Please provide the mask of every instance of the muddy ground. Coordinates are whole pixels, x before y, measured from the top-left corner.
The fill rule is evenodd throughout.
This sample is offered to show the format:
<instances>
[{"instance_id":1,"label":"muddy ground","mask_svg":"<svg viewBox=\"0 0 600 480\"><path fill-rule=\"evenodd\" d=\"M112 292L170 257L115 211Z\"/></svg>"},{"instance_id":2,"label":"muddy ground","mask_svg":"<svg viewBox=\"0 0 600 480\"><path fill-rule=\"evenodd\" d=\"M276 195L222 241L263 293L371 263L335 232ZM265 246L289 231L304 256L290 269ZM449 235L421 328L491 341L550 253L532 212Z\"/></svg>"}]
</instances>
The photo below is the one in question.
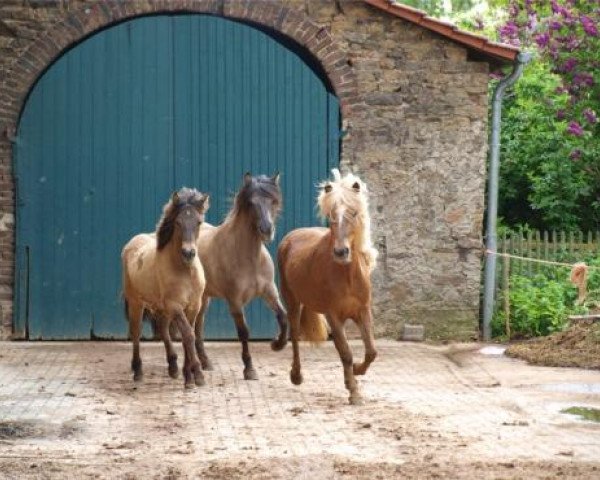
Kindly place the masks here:
<instances>
[{"instance_id":1,"label":"muddy ground","mask_svg":"<svg viewBox=\"0 0 600 480\"><path fill-rule=\"evenodd\" d=\"M143 343L142 354L146 374L143 384L133 384L129 370L130 346L123 343L0 343L0 478L120 478L135 479L158 478L266 479L395 478L600 478L600 425L559 412L570 405L600 407L600 379L597 371L535 367L499 354L493 347L484 354L476 344L445 347L379 341L379 357L361 382L366 401L360 408L348 404L338 357L331 343L319 348L304 346L302 350L305 384L295 388L288 379L291 350L275 353L264 343L251 344L260 380L244 382L237 344L211 343L208 348L216 369L206 374L207 386L186 392L181 381L168 378L162 344ZM358 342L353 342L354 350L361 352Z\"/></svg>"},{"instance_id":2,"label":"muddy ground","mask_svg":"<svg viewBox=\"0 0 600 480\"><path fill-rule=\"evenodd\" d=\"M550 335L511 345L506 351L507 355L525 360L534 365L540 365L562 367L577 367L593 369L600 369L600 321L578 321L574 323L563 332L558 332Z\"/></svg>"}]
</instances>

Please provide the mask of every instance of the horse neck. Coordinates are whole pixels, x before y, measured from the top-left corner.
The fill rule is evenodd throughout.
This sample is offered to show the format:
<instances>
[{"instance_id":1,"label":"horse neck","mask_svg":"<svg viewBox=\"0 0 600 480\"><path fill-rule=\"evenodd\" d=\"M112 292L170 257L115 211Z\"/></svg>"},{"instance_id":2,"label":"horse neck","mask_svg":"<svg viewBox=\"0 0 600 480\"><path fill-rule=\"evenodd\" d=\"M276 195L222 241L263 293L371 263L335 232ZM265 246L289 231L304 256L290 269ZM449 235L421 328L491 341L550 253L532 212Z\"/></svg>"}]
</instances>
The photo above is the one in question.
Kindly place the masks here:
<instances>
[{"instance_id":1,"label":"horse neck","mask_svg":"<svg viewBox=\"0 0 600 480\"><path fill-rule=\"evenodd\" d=\"M248 254L248 258L258 257L261 251L263 242L256 229L256 226L251 217L248 213L242 210L238 210L227 219L222 226L222 231L226 232L223 238L231 239L238 251L242 251Z\"/></svg>"}]
</instances>

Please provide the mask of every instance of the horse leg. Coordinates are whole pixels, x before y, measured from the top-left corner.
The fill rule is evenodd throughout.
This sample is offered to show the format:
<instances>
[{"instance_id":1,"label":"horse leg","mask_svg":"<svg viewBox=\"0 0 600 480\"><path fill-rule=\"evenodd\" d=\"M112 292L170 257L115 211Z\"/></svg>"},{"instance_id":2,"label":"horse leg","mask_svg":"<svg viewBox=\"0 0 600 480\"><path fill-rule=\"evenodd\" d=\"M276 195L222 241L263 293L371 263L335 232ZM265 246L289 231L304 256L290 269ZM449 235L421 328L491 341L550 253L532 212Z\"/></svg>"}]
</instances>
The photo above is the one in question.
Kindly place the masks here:
<instances>
[{"instance_id":1,"label":"horse leg","mask_svg":"<svg viewBox=\"0 0 600 480\"><path fill-rule=\"evenodd\" d=\"M230 304L230 312L235 322L239 341L242 343L242 359L244 366L243 376L245 380L257 380L258 378L257 374L253 366L248 344L249 334L249 330L246 323L242 306L239 306Z\"/></svg>"},{"instance_id":2,"label":"horse leg","mask_svg":"<svg viewBox=\"0 0 600 480\"><path fill-rule=\"evenodd\" d=\"M279 351L283 349L287 343L288 335L288 320L287 313L280 300L275 284L271 283L262 296L264 300L276 315L277 320L279 327L279 336L271 342L271 348L275 351Z\"/></svg>"},{"instance_id":3,"label":"horse leg","mask_svg":"<svg viewBox=\"0 0 600 480\"><path fill-rule=\"evenodd\" d=\"M372 318L372 314L370 306L367 306L355 322L359 328L365 349L364 360L361 364L355 363L353 366L353 371L354 375L364 375L371 363L375 360L377 353L374 343L374 339Z\"/></svg>"},{"instance_id":4,"label":"horse leg","mask_svg":"<svg viewBox=\"0 0 600 480\"><path fill-rule=\"evenodd\" d=\"M302 306L295 301L293 302L286 302L289 308L288 317L290 321L292 346L293 350L293 358L292 367L290 373L290 380L295 385L300 385L303 381L303 377L301 371L301 367L299 349L300 325L301 311Z\"/></svg>"},{"instance_id":5,"label":"horse leg","mask_svg":"<svg viewBox=\"0 0 600 480\"><path fill-rule=\"evenodd\" d=\"M210 303L210 297L203 297L201 307L196 319L195 328L195 345L198 357L199 357L203 370L213 370L213 366L205 351L204 342L204 326L205 314Z\"/></svg>"},{"instance_id":6,"label":"horse leg","mask_svg":"<svg viewBox=\"0 0 600 480\"><path fill-rule=\"evenodd\" d=\"M193 388L194 383L199 386L204 385L204 378L200 366L200 362L196 353L194 341L194 333L189 322L181 308L172 309L172 317L180 332L182 344L185 356L183 371L184 381L185 388Z\"/></svg>"},{"instance_id":7,"label":"horse leg","mask_svg":"<svg viewBox=\"0 0 600 480\"><path fill-rule=\"evenodd\" d=\"M170 333L170 327L171 323L167 317L162 316L159 318L159 322L161 334L165 347L167 360L168 364L168 373L171 378L176 379L178 376L178 366L177 361L178 357L173 344Z\"/></svg>"},{"instance_id":8,"label":"horse leg","mask_svg":"<svg viewBox=\"0 0 600 480\"><path fill-rule=\"evenodd\" d=\"M343 327L338 318L328 316L327 318L331 327L334 344L340 356L343 365L345 385L350 393L349 401L351 405L360 405L363 403L353 371L353 360L352 353L348 344Z\"/></svg>"},{"instance_id":9,"label":"horse leg","mask_svg":"<svg viewBox=\"0 0 600 480\"><path fill-rule=\"evenodd\" d=\"M139 381L143 378L142 363L140 356L140 340L142 328L143 310L143 306L140 304L132 302L126 302L126 309L129 322L129 332L133 345L133 351L131 364L131 368L133 372L133 377L134 381Z\"/></svg>"}]
</instances>

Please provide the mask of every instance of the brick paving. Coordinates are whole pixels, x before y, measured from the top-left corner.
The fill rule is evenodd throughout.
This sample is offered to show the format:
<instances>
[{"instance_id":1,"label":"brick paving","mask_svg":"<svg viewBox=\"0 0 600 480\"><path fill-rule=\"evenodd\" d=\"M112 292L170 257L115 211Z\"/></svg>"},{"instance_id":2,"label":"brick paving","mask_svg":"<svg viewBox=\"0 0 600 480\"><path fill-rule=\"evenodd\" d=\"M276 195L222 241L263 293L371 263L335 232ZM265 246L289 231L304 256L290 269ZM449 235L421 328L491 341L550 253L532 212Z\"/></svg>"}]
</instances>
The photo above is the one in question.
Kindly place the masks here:
<instances>
[{"instance_id":1,"label":"brick paving","mask_svg":"<svg viewBox=\"0 0 600 480\"><path fill-rule=\"evenodd\" d=\"M563 462L588 464L600 458L600 424L580 421L559 411L574 404L600 408L600 375L597 371L536 367L506 357L481 355L477 345L443 347L379 340L379 357L360 381L367 404L357 407L348 405L339 359L332 345L302 347L304 385L295 388L288 379L292 348L273 353L267 343L253 343L251 347L259 381L243 381L239 346L235 343L209 343L207 348L216 369L206 374L207 385L186 392L181 381L168 378L162 343L142 343L145 381L134 385L129 369L131 348L127 343L90 342L84 343L0 343L0 468L0 478L35 477L41 461L46 472L38 478L79 478L78 472L100 477L157 478L184 476L220 462L234 462L238 469L221 471L215 478L237 477L276 460L267 472L274 478L333 478L320 461L330 458L361 463L400 465L417 460L437 465L441 462ZM586 393L560 392L562 384L585 384ZM359 341L352 341L356 359L363 353ZM252 478L268 478L261 469Z\"/></svg>"}]
</instances>

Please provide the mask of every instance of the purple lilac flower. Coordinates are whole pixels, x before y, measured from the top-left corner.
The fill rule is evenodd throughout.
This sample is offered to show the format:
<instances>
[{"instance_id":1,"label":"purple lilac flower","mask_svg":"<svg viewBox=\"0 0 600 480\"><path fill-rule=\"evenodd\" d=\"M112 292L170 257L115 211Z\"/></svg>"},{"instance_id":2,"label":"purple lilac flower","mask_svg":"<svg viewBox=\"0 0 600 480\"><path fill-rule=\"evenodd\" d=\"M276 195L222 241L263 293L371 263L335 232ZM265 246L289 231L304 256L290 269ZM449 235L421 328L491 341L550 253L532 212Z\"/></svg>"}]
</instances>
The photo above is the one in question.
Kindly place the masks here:
<instances>
[{"instance_id":1,"label":"purple lilac flower","mask_svg":"<svg viewBox=\"0 0 600 480\"><path fill-rule=\"evenodd\" d=\"M566 47L569 51L573 51L576 50L579 46L579 40L573 35L572 35L566 38Z\"/></svg>"},{"instance_id":2,"label":"purple lilac flower","mask_svg":"<svg viewBox=\"0 0 600 480\"><path fill-rule=\"evenodd\" d=\"M559 30L562 28L563 24L560 22L556 20L551 20L548 25L551 30Z\"/></svg>"},{"instance_id":3,"label":"purple lilac flower","mask_svg":"<svg viewBox=\"0 0 600 480\"><path fill-rule=\"evenodd\" d=\"M584 130L583 129L579 123L574 121L570 121L568 126L567 129L567 133L579 137L583 135L584 134Z\"/></svg>"},{"instance_id":4,"label":"purple lilac flower","mask_svg":"<svg viewBox=\"0 0 600 480\"><path fill-rule=\"evenodd\" d=\"M517 36L518 34L518 27L515 22L511 21L510 21L503 25L500 29L500 34L502 37L513 38Z\"/></svg>"},{"instance_id":5,"label":"purple lilac flower","mask_svg":"<svg viewBox=\"0 0 600 480\"><path fill-rule=\"evenodd\" d=\"M599 33L597 28L594 22L590 17L583 15L581 17L581 23L586 34L596 37Z\"/></svg>"},{"instance_id":6,"label":"purple lilac flower","mask_svg":"<svg viewBox=\"0 0 600 480\"><path fill-rule=\"evenodd\" d=\"M539 48L543 48L547 47L548 44L550 39L550 36L548 32L544 32L544 33L536 35L535 40Z\"/></svg>"},{"instance_id":7,"label":"purple lilac flower","mask_svg":"<svg viewBox=\"0 0 600 480\"><path fill-rule=\"evenodd\" d=\"M582 153L580 149L575 149L570 153L569 157L572 161L576 161L580 159L582 154Z\"/></svg>"},{"instance_id":8,"label":"purple lilac flower","mask_svg":"<svg viewBox=\"0 0 600 480\"><path fill-rule=\"evenodd\" d=\"M564 120L565 116L565 111L561 109L556 112L556 118L559 120Z\"/></svg>"},{"instance_id":9,"label":"purple lilac flower","mask_svg":"<svg viewBox=\"0 0 600 480\"><path fill-rule=\"evenodd\" d=\"M592 110L588 108L583 111L583 115L587 122L591 124L595 124L597 121L597 117L596 113Z\"/></svg>"},{"instance_id":10,"label":"purple lilac flower","mask_svg":"<svg viewBox=\"0 0 600 480\"><path fill-rule=\"evenodd\" d=\"M517 4L515 3L511 3L508 10L509 14L510 17L513 18L517 17L519 13L519 8Z\"/></svg>"},{"instance_id":11,"label":"purple lilac flower","mask_svg":"<svg viewBox=\"0 0 600 480\"><path fill-rule=\"evenodd\" d=\"M535 29L537 26L538 22L537 17L535 13L531 13L528 15L528 19L527 26L530 30L535 30Z\"/></svg>"},{"instance_id":12,"label":"purple lilac flower","mask_svg":"<svg viewBox=\"0 0 600 480\"><path fill-rule=\"evenodd\" d=\"M571 57L572 58L567 59L565 63L562 66L562 71L565 72L570 72L575 68L577 64L577 60L576 59Z\"/></svg>"},{"instance_id":13,"label":"purple lilac flower","mask_svg":"<svg viewBox=\"0 0 600 480\"><path fill-rule=\"evenodd\" d=\"M592 75L588 73L582 72L584 73L579 73L574 76L573 79L573 85L577 87L586 87L586 86L590 87L594 85L594 79Z\"/></svg>"}]
</instances>

